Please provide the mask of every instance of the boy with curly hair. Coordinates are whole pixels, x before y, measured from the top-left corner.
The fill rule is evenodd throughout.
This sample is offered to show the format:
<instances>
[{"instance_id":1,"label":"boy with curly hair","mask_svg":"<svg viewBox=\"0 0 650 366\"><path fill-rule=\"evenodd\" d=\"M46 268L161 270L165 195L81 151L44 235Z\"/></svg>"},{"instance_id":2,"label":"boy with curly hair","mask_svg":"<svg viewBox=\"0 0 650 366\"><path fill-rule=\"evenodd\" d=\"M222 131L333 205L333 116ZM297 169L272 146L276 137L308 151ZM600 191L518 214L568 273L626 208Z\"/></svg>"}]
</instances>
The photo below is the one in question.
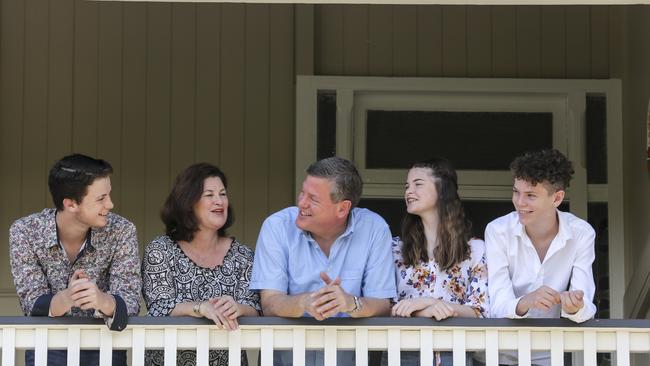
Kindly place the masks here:
<instances>
[{"instance_id":1,"label":"boy with curly hair","mask_svg":"<svg viewBox=\"0 0 650 366\"><path fill-rule=\"evenodd\" d=\"M492 317L521 318L553 318L564 317L576 322L583 322L593 317L596 311L593 301L595 286L591 267L595 257L594 243L595 232L588 223L570 213L558 210L574 172L571 162L556 149L527 153L515 159L510 166L514 179L512 200L515 211L491 222L486 228L485 239L487 255L489 291ZM539 363L534 351L532 364L547 364L542 359L548 358L548 353L539 354Z\"/></svg>"}]
</instances>

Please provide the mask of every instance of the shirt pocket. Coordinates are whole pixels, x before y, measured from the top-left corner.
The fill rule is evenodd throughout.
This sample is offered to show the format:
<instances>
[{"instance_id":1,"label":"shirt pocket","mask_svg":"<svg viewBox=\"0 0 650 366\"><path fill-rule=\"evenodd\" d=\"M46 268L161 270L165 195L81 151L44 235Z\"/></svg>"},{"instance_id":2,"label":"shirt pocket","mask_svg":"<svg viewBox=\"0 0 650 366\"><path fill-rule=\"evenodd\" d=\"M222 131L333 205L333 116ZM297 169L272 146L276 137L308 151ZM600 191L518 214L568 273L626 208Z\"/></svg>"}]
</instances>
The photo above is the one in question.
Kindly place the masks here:
<instances>
[{"instance_id":1,"label":"shirt pocket","mask_svg":"<svg viewBox=\"0 0 650 366\"><path fill-rule=\"evenodd\" d=\"M343 270L340 275L341 281L341 285L346 292L353 295L361 296L361 287L363 276L363 270Z\"/></svg>"}]
</instances>

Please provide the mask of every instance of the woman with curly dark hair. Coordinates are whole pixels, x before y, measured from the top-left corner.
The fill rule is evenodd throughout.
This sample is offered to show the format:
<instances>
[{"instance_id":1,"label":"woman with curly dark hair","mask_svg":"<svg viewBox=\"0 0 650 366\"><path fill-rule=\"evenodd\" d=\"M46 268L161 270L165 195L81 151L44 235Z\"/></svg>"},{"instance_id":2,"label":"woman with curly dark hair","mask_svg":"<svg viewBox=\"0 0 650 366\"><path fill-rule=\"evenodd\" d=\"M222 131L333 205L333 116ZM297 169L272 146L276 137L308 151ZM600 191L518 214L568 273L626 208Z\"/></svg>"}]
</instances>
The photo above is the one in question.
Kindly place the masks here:
<instances>
[{"instance_id":1,"label":"woman with curly dark hair","mask_svg":"<svg viewBox=\"0 0 650 366\"><path fill-rule=\"evenodd\" d=\"M392 309L393 316L410 317L430 317L441 320L451 317L488 317L487 274L484 241L470 238L471 223L466 219L458 194L457 175L450 162L442 157L429 160L415 163L409 171L405 187L406 212L402 223L402 236L393 239L393 253L395 262L398 291L398 301ZM434 365L453 365L451 352L435 352ZM402 365L419 365L420 358L417 352L402 352Z\"/></svg>"}]
</instances>

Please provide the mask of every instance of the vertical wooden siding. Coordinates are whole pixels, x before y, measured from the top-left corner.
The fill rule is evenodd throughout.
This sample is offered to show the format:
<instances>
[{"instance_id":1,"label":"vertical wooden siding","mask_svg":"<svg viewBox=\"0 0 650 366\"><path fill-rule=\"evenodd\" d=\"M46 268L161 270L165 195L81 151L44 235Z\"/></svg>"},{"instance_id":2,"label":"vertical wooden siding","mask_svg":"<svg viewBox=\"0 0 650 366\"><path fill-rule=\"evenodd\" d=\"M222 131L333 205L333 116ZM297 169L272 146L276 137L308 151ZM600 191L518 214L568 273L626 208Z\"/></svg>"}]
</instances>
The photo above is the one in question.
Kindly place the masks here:
<instances>
[{"instance_id":1,"label":"vertical wooden siding","mask_svg":"<svg viewBox=\"0 0 650 366\"><path fill-rule=\"evenodd\" d=\"M320 5L315 7L315 73L322 75L472 77L542 78L609 78L609 38L610 6L486 6Z\"/></svg>"},{"instance_id":2,"label":"vertical wooden siding","mask_svg":"<svg viewBox=\"0 0 650 366\"><path fill-rule=\"evenodd\" d=\"M0 266L0 293L10 297L14 291L9 269L7 235L10 224L19 217L52 205L47 188L47 173L53 162L67 153L80 152L107 159L114 166L113 195L115 211L136 223L142 247L162 231L159 210L177 173L193 162L206 161L218 164L228 175L231 204L235 207L236 223L230 232L253 247L261 223L268 213L293 203L294 105L293 5L192 4L91 2L79 0L2 0L0 11L0 75L2 79L0 105L0 230L0 257L5 265Z\"/></svg>"}]
</instances>

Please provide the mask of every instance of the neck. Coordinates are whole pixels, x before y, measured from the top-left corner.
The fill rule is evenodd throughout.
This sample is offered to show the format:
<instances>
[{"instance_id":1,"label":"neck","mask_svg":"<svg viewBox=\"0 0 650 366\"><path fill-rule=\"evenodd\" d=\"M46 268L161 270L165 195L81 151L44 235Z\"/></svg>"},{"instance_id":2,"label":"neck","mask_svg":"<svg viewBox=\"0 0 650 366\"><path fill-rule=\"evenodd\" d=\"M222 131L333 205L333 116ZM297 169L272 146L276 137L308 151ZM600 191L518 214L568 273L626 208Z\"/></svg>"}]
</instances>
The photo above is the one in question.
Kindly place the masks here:
<instances>
[{"instance_id":1,"label":"neck","mask_svg":"<svg viewBox=\"0 0 650 366\"><path fill-rule=\"evenodd\" d=\"M432 255L433 251L437 245L437 235L438 231L439 219L438 215L436 211L430 211L420 216L423 226L425 235L427 242L427 250L430 258Z\"/></svg>"},{"instance_id":2,"label":"neck","mask_svg":"<svg viewBox=\"0 0 650 366\"><path fill-rule=\"evenodd\" d=\"M203 230L199 229L196 233L195 231L193 238L191 242L193 246L197 248L197 249L213 247L219 243L219 236L217 231L213 231Z\"/></svg>"},{"instance_id":3,"label":"neck","mask_svg":"<svg viewBox=\"0 0 650 366\"><path fill-rule=\"evenodd\" d=\"M556 211L554 212L552 217L550 217L546 220L539 220L541 221L530 225L525 227L526 232L529 237L534 244L539 243L543 243L548 242L554 238L557 234L559 230L559 223Z\"/></svg>"},{"instance_id":4,"label":"neck","mask_svg":"<svg viewBox=\"0 0 650 366\"><path fill-rule=\"evenodd\" d=\"M57 211L55 219L59 235L59 239L61 243L70 244L70 245L75 244L81 245L85 241L88 231L91 227L78 221L74 215L65 211Z\"/></svg>"},{"instance_id":5,"label":"neck","mask_svg":"<svg viewBox=\"0 0 650 366\"><path fill-rule=\"evenodd\" d=\"M339 236L343 234L347 227L347 218L336 225L331 229L324 233L317 234L312 232L311 234L314 239L319 245L322 251L329 257L329 252L333 244Z\"/></svg>"}]
</instances>

